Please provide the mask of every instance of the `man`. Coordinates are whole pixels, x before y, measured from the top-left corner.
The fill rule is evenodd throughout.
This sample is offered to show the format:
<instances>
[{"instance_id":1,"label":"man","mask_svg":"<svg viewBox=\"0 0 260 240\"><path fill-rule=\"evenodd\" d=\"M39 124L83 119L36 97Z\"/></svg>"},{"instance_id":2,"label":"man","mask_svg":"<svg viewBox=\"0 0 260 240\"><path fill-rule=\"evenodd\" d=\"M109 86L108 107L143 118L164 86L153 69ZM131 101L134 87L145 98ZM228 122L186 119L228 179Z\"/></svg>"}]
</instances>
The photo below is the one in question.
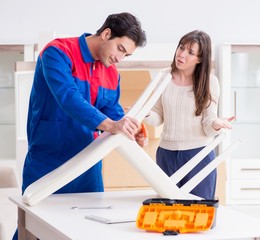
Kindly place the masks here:
<instances>
[{"instance_id":1,"label":"man","mask_svg":"<svg viewBox=\"0 0 260 240\"><path fill-rule=\"evenodd\" d=\"M146 44L146 36L139 21L129 13L111 14L100 29L94 35L84 34L79 37L53 40L43 49L38 58L30 99L27 128L29 149L24 163L22 192L32 183L44 175L55 169L74 156L92 142L98 135L100 131L107 131L114 134L123 133L134 141L140 124L135 119L127 117L123 118L124 112L119 102L120 92L119 82L120 78L117 70L114 64L120 62L123 58L132 54L136 48ZM59 190L58 193L86 192L103 191L103 184L101 172L101 161L85 173Z\"/></svg>"},{"instance_id":2,"label":"man","mask_svg":"<svg viewBox=\"0 0 260 240\"><path fill-rule=\"evenodd\" d=\"M129 13L122 13L109 15L101 28L94 34L84 34L79 37L52 40L40 53L37 62L30 99L27 125L28 145L28 152L26 156L23 173L22 193L33 182L55 169L70 159L91 143L101 131L107 131L114 134L121 133L142 145L144 138L142 134L137 132L141 125L135 119L128 117L124 117L124 111L119 103L120 93L120 76L114 64L120 62L123 58L132 54L136 48L146 46L146 36L138 19ZM67 193L104 191L101 169L103 165L101 161L77 178L60 189L55 193ZM13 239L18 239L16 234Z\"/></svg>"}]
</instances>

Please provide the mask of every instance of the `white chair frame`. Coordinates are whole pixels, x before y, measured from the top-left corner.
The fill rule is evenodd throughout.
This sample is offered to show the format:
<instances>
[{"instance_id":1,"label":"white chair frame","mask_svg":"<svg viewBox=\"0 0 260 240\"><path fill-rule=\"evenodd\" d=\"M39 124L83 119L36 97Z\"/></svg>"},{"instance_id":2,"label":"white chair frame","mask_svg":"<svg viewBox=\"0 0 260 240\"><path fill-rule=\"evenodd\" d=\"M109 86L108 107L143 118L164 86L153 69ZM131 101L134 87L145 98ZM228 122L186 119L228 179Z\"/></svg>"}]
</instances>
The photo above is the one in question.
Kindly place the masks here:
<instances>
[{"instance_id":1,"label":"white chair frame","mask_svg":"<svg viewBox=\"0 0 260 240\"><path fill-rule=\"evenodd\" d=\"M224 158L239 142L232 145L203 169L181 188L176 185L180 180L212 150L223 140L225 133L220 134L211 144L207 146L171 177L167 176L141 147L134 141L121 134L113 134L104 132L94 141L79 153L58 168L44 176L29 186L25 191L23 195L23 202L31 206L36 204L79 176L90 168L102 159L114 149L120 153L128 162L134 166L160 197L175 199L201 199L200 197L190 194L190 191L216 167ZM158 99L168 84L171 80L171 75L163 68L150 83L134 105L126 115L136 118L140 122L144 119Z\"/></svg>"}]
</instances>

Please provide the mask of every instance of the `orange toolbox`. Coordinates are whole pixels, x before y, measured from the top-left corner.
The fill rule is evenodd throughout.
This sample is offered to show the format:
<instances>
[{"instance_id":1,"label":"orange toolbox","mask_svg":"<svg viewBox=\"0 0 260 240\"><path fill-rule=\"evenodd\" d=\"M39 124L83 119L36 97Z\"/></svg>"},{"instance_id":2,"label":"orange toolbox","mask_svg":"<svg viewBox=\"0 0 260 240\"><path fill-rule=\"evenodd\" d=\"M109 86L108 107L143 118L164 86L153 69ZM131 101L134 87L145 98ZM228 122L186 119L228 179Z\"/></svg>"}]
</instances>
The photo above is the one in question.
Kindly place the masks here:
<instances>
[{"instance_id":1,"label":"orange toolbox","mask_svg":"<svg viewBox=\"0 0 260 240\"><path fill-rule=\"evenodd\" d=\"M166 235L176 235L179 233L183 233L205 231L215 226L216 210L219 204L219 200L176 200L164 198L152 198L144 201L138 213L136 224L137 227L148 231L160 232Z\"/></svg>"}]
</instances>

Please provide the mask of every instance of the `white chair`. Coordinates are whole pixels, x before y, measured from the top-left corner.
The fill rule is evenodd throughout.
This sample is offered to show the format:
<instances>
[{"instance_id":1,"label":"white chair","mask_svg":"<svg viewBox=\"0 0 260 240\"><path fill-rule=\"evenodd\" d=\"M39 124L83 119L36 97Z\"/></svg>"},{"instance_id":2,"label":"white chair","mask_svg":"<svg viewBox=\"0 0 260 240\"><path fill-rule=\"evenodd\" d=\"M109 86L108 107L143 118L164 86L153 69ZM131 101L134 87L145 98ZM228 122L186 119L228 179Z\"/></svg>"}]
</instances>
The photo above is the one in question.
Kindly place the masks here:
<instances>
[{"instance_id":1,"label":"white chair","mask_svg":"<svg viewBox=\"0 0 260 240\"><path fill-rule=\"evenodd\" d=\"M55 170L49 173L30 185L25 191L23 197L23 201L27 204L31 206L39 202L83 173L114 149L118 151L123 157L137 169L158 194L159 196L167 198L186 199L201 199L189 193L189 192L223 160L223 155L229 154L235 145L230 147L227 151L223 152L221 158L217 158L191 180L191 184L186 185L184 189L179 189L175 183L176 177L169 178L137 143L120 134L114 135L104 131L97 139L75 156ZM162 69L147 87L135 104L126 115L134 117L140 122L143 120L157 100L171 79L171 75ZM184 170L182 169L177 179L183 177L182 172L190 171L195 165L203 159L202 156L219 144L223 137L215 139L206 150L199 154L200 157L191 159L191 166L184 166Z\"/></svg>"}]
</instances>

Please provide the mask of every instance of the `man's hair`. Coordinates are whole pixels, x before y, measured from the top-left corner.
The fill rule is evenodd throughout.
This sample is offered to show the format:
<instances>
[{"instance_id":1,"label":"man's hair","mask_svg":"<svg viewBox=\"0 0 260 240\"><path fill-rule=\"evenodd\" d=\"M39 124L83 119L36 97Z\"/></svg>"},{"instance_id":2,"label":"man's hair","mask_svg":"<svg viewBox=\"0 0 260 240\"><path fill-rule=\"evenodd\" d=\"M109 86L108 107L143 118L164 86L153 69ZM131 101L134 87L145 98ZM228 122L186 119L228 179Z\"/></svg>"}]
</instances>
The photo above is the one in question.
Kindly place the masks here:
<instances>
[{"instance_id":1,"label":"man's hair","mask_svg":"<svg viewBox=\"0 0 260 240\"><path fill-rule=\"evenodd\" d=\"M135 42L136 47L144 47L146 44L147 40L145 31L142 30L140 21L134 16L132 14L125 12L122 13L114 14L109 15L102 26L98 31L97 29L96 35L98 36L108 27L111 31L111 39L118 37L120 38L121 37L125 36L129 38Z\"/></svg>"}]
</instances>

